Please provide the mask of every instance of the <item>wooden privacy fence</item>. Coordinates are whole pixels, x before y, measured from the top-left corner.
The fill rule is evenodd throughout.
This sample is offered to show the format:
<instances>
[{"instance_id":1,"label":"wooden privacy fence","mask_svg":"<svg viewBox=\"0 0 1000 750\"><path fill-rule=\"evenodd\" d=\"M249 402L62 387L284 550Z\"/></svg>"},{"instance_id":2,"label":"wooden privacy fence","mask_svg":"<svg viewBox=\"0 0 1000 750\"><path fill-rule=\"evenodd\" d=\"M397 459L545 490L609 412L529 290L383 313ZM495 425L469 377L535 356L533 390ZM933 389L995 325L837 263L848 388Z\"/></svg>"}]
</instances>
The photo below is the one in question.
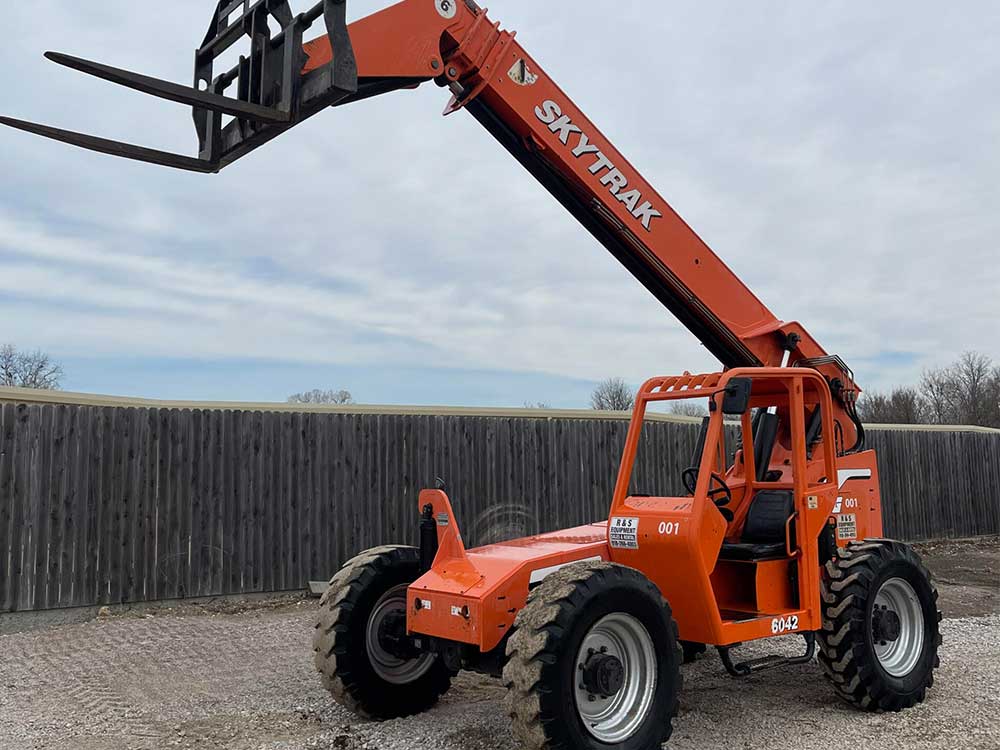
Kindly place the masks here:
<instances>
[{"instance_id":1,"label":"wooden privacy fence","mask_svg":"<svg viewBox=\"0 0 1000 750\"><path fill-rule=\"evenodd\" d=\"M302 589L309 580L327 579L353 553L387 542L416 542L418 491L444 477L469 544L480 544L605 518L628 422L620 415L539 411L495 412L399 410L182 408L121 403L33 403L6 401L0 408L0 612L217 595ZM879 450L887 534L910 540L1000 533L1000 431L873 431L870 442ZM697 436L697 423L663 418L648 423L633 484L640 492L677 493L680 470L688 464Z\"/></svg>"}]
</instances>

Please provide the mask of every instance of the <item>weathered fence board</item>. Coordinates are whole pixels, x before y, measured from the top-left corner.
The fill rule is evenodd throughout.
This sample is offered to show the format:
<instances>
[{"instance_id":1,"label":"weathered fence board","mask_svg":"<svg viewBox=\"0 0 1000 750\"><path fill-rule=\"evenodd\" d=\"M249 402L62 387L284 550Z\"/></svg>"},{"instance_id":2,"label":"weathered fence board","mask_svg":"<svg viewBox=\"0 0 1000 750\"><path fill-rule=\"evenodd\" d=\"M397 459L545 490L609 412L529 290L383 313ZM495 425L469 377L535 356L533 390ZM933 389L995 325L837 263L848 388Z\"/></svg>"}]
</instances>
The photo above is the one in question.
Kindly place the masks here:
<instances>
[{"instance_id":1,"label":"weathered fence board","mask_svg":"<svg viewBox=\"0 0 1000 750\"><path fill-rule=\"evenodd\" d=\"M520 415L345 413L8 402L0 403L0 612L303 588L308 580L328 578L345 559L365 548L388 542L416 542L417 492L445 478L469 544L480 544L601 519L606 513L627 428L626 420L598 415L585 419L525 411ZM1000 432L872 430L869 444L879 452L886 534L910 540L1000 534ZM655 420L647 425L633 482L635 492L680 493L680 469L688 464L696 442L698 424Z\"/></svg>"}]
</instances>

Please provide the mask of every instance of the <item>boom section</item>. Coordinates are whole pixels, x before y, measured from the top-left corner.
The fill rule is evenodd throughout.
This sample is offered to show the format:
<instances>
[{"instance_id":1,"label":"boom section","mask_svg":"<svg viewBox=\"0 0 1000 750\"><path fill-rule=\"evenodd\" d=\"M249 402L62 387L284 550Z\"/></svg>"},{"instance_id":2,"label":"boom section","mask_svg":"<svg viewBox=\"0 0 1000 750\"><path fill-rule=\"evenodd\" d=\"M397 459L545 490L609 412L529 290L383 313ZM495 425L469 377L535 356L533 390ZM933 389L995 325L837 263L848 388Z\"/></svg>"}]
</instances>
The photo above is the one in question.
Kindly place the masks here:
<instances>
[{"instance_id":1,"label":"boom section","mask_svg":"<svg viewBox=\"0 0 1000 750\"><path fill-rule=\"evenodd\" d=\"M834 359L822 365L828 354L798 323L781 321L710 248L519 43L514 32L504 30L472 1L406 0L349 26L357 57L360 80L373 79L413 80L439 48L442 62L433 78L454 93L445 115L466 109L520 162L667 308L727 367L782 365L789 336L798 344L792 353L792 363L820 362L816 368L841 381L848 393L856 389L849 371ZM310 58L304 72L324 67L333 57L329 40L325 36L305 45Z\"/></svg>"},{"instance_id":2,"label":"boom section","mask_svg":"<svg viewBox=\"0 0 1000 750\"><path fill-rule=\"evenodd\" d=\"M350 26L361 75L397 75L419 65L420 60L401 61L398 71L387 67L382 59L389 51L398 56L400 45L366 45L367 29L377 27L389 35L406 26L409 39L405 47L427 49L411 22L415 13L425 12L429 39L439 40L443 65L439 82L447 84L455 95L445 114L467 108L558 200L726 366L779 365L783 354L777 334L784 325L684 221L667 202L517 41L515 33L502 30L472 3L443 0L409 0ZM311 56L307 67L326 65L331 51L324 39L306 47ZM454 18L443 20L439 8L447 3L454 11Z\"/></svg>"},{"instance_id":3,"label":"boom section","mask_svg":"<svg viewBox=\"0 0 1000 750\"><path fill-rule=\"evenodd\" d=\"M515 41L500 66L513 74L494 78L470 106L471 113L506 146L615 257L728 367L758 365L781 360L780 347L773 334L783 325L718 256L694 232L628 160L545 73L543 69ZM512 76L534 82L523 85L511 80Z\"/></svg>"}]
</instances>

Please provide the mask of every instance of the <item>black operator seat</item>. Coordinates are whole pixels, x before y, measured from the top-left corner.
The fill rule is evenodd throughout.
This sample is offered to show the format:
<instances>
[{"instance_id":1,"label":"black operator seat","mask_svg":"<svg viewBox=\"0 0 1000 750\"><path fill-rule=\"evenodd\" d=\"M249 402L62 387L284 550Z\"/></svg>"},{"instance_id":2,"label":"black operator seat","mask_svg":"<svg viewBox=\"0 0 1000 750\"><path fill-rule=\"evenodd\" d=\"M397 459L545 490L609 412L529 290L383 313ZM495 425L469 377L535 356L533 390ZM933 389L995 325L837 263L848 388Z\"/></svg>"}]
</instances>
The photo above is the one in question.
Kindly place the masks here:
<instances>
[{"instance_id":1,"label":"black operator seat","mask_svg":"<svg viewBox=\"0 0 1000 750\"><path fill-rule=\"evenodd\" d=\"M791 490L760 490L753 496L739 543L724 543L720 555L723 559L752 560L787 557L785 531L788 520L794 513L794 496ZM777 415L761 409L756 416L754 422L753 448L756 478L758 482L766 480L778 433L779 419Z\"/></svg>"},{"instance_id":2,"label":"black operator seat","mask_svg":"<svg viewBox=\"0 0 1000 750\"><path fill-rule=\"evenodd\" d=\"M782 558L787 557L786 544L786 527L788 520L794 513L794 496L792 490L762 490L753 497L739 543L724 543L720 555L722 559L741 560L752 560ZM792 542L794 546L794 528Z\"/></svg>"}]
</instances>

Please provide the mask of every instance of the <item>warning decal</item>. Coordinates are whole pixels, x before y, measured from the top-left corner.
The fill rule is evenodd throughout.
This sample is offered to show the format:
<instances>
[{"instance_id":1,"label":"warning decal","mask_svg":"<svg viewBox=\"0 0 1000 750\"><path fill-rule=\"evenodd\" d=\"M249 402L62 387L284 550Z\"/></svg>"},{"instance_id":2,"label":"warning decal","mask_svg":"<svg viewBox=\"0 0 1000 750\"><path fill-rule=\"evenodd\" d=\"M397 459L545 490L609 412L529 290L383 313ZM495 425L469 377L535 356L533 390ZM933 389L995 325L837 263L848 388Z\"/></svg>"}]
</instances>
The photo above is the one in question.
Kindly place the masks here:
<instances>
[{"instance_id":1,"label":"warning decal","mask_svg":"<svg viewBox=\"0 0 1000 750\"><path fill-rule=\"evenodd\" d=\"M856 514L842 514L838 516L838 540L848 540L857 538L857 519Z\"/></svg>"},{"instance_id":2,"label":"warning decal","mask_svg":"<svg viewBox=\"0 0 1000 750\"><path fill-rule=\"evenodd\" d=\"M611 547L622 549L638 549L638 532L639 518L612 517L609 528L609 535Z\"/></svg>"}]
</instances>

